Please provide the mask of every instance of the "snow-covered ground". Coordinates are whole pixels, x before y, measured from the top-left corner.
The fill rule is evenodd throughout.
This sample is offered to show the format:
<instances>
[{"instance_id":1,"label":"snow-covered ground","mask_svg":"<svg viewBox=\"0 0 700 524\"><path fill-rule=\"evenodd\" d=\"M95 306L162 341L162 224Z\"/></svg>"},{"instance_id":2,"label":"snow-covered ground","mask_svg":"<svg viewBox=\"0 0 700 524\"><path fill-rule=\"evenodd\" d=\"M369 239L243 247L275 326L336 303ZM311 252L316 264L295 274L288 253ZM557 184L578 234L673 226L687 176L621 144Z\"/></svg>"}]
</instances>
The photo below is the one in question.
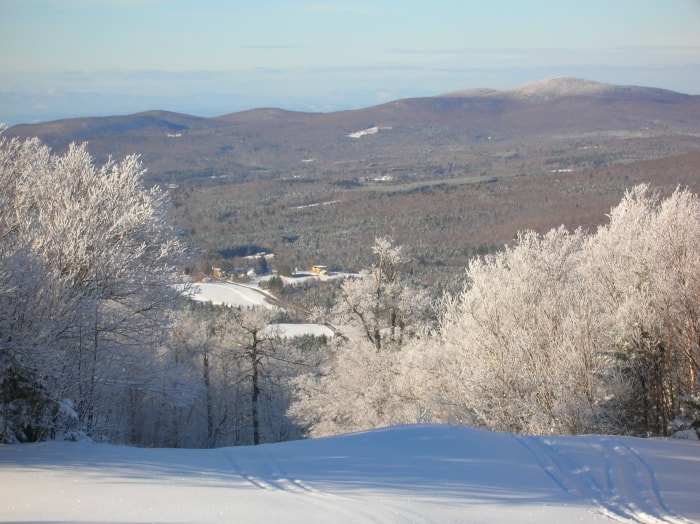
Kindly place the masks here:
<instances>
[{"instance_id":1,"label":"snow-covered ground","mask_svg":"<svg viewBox=\"0 0 700 524\"><path fill-rule=\"evenodd\" d=\"M88 443L53 442L0 447L1 521L30 522L243 522L247 523L468 522L562 523L567 522L700 522L700 443L694 441L591 436L546 438L514 436L459 427L426 425L397 427L330 438L247 447L206 450L141 449Z\"/></svg>"},{"instance_id":2,"label":"snow-covered ground","mask_svg":"<svg viewBox=\"0 0 700 524\"><path fill-rule=\"evenodd\" d=\"M324 274L316 274L309 272L297 272L294 276L290 277L282 276L281 278L285 286L292 286L292 287L309 283L315 281L322 281L320 282L342 279L359 277L357 273L335 272Z\"/></svg>"},{"instance_id":3,"label":"snow-covered ground","mask_svg":"<svg viewBox=\"0 0 700 524\"><path fill-rule=\"evenodd\" d=\"M220 282L193 283L193 293L190 297L194 300L202 302L211 302L218 305L227 305L235 307L254 307L261 306L272 307L270 301L272 297L261 290L256 288L232 283Z\"/></svg>"},{"instance_id":4,"label":"snow-covered ground","mask_svg":"<svg viewBox=\"0 0 700 524\"><path fill-rule=\"evenodd\" d=\"M202 302L209 302L219 305L226 305L234 307L251 307L262 306L270 308L275 307L276 298L271 294L257 288L228 282L193 283L193 292L190 296L194 300ZM333 337L334 333L333 329L323 324L301 323L295 324L289 323L271 324L270 328L275 330L281 336L285 338L291 338L305 335Z\"/></svg>"},{"instance_id":5,"label":"snow-covered ground","mask_svg":"<svg viewBox=\"0 0 700 524\"><path fill-rule=\"evenodd\" d=\"M376 134L381 130L390 130L393 128L389 126L381 126L383 127L376 126L371 127L360 131L349 133L347 136L351 138L360 138L364 136L372 135Z\"/></svg>"},{"instance_id":6,"label":"snow-covered ground","mask_svg":"<svg viewBox=\"0 0 700 524\"><path fill-rule=\"evenodd\" d=\"M311 335L317 337L325 337L330 338L335 335L334 329L324 324L302 323L277 323L268 326L271 332L273 331L283 338L289 338L300 337L306 335Z\"/></svg>"}]
</instances>

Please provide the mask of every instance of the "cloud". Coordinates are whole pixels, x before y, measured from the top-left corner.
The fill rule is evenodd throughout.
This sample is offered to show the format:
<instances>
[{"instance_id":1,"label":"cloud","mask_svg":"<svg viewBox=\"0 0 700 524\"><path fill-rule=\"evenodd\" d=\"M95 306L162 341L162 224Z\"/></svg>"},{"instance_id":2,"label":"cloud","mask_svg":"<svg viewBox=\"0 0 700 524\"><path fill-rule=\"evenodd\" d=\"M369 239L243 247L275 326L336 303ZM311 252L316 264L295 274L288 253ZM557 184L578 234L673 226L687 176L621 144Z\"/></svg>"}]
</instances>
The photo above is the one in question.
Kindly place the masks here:
<instances>
[{"instance_id":1,"label":"cloud","mask_svg":"<svg viewBox=\"0 0 700 524\"><path fill-rule=\"evenodd\" d=\"M160 107L195 114L220 114L253 107L272 106L288 109L329 111L362 107L397 98L435 95L465 88L511 89L532 81L559 76L572 76L612 84L657 87L700 96L700 47L639 47L600 49L562 49L396 48L377 53L377 63L365 65L251 67L234 70L216 70L212 69L177 71L149 69L24 73L0 72L0 116L10 124L35 119L127 113ZM295 46L260 45L260 49L299 49ZM38 114L38 106L50 107Z\"/></svg>"},{"instance_id":2,"label":"cloud","mask_svg":"<svg viewBox=\"0 0 700 524\"><path fill-rule=\"evenodd\" d=\"M670 66L679 66L689 64L700 64L700 47L673 47L657 46L655 47L631 47L600 49L590 48L521 48L474 48L432 49L400 48L388 49L383 53L390 61L393 57L402 62L410 59L413 64L433 65L434 69L472 67L497 68L512 67L566 66L576 67L581 66L614 66L627 67L634 65L641 67Z\"/></svg>"}]
</instances>

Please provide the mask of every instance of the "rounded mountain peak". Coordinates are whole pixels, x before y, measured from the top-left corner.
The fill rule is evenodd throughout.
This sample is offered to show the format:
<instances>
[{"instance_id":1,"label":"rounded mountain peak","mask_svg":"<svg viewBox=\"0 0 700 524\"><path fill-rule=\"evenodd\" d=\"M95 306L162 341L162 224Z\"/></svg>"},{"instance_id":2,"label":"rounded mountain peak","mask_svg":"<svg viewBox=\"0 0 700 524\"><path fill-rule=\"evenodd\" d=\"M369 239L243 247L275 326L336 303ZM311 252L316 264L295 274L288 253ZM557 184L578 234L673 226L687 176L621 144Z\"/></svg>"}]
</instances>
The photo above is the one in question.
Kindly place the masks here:
<instances>
[{"instance_id":1,"label":"rounded mountain peak","mask_svg":"<svg viewBox=\"0 0 700 524\"><path fill-rule=\"evenodd\" d=\"M554 99L574 96L597 95L610 91L615 86L608 84L570 77L557 77L533 82L505 92L511 95L519 98L532 99Z\"/></svg>"}]
</instances>

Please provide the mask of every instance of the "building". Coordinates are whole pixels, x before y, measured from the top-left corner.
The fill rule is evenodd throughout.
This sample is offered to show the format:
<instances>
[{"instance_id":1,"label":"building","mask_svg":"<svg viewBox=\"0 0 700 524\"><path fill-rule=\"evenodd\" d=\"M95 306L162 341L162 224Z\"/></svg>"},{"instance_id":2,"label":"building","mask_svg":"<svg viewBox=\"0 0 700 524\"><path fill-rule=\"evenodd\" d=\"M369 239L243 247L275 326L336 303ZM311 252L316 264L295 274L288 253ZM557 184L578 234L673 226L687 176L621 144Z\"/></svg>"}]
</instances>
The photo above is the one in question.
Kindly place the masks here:
<instances>
[{"instance_id":1,"label":"building","mask_svg":"<svg viewBox=\"0 0 700 524\"><path fill-rule=\"evenodd\" d=\"M329 272L327 266L321 265L314 265L311 270L312 273L316 275L325 275Z\"/></svg>"}]
</instances>

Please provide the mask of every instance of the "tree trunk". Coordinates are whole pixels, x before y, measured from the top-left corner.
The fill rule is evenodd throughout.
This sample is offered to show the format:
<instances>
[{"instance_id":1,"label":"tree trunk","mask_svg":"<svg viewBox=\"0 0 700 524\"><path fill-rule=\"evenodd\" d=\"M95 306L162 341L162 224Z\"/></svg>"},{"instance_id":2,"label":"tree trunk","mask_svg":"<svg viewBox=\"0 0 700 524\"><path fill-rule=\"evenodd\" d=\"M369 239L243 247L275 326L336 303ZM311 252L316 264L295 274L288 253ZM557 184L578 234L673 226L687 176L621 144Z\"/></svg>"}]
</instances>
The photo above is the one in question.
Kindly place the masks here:
<instances>
[{"instance_id":1,"label":"tree trunk","mask_svg":"<svg viewBox=\"0 0 700 524\"><path fill-rule=\"evenodd\" d=\"M213 402L210 385L210 381L209 358L206 349L203 358L203 378L205 390L206 402L207 426L207 447L211 448L215 445L214 438L213 404Z\"/></svg>"},{"instance_id":2,"label":"tree trunk","mask_svg":"<svg viewBox=\"0 0 700 524\"><path fill-rule=\"evenodd\" d=\"M258 381L258 366L259 364L257 356L257 348L255 343L252 352L252 390L251 409L251 413L253 428L253 444L257 446L260 442L258 404L260 392Z\"/></svg>"}]
</instances>

